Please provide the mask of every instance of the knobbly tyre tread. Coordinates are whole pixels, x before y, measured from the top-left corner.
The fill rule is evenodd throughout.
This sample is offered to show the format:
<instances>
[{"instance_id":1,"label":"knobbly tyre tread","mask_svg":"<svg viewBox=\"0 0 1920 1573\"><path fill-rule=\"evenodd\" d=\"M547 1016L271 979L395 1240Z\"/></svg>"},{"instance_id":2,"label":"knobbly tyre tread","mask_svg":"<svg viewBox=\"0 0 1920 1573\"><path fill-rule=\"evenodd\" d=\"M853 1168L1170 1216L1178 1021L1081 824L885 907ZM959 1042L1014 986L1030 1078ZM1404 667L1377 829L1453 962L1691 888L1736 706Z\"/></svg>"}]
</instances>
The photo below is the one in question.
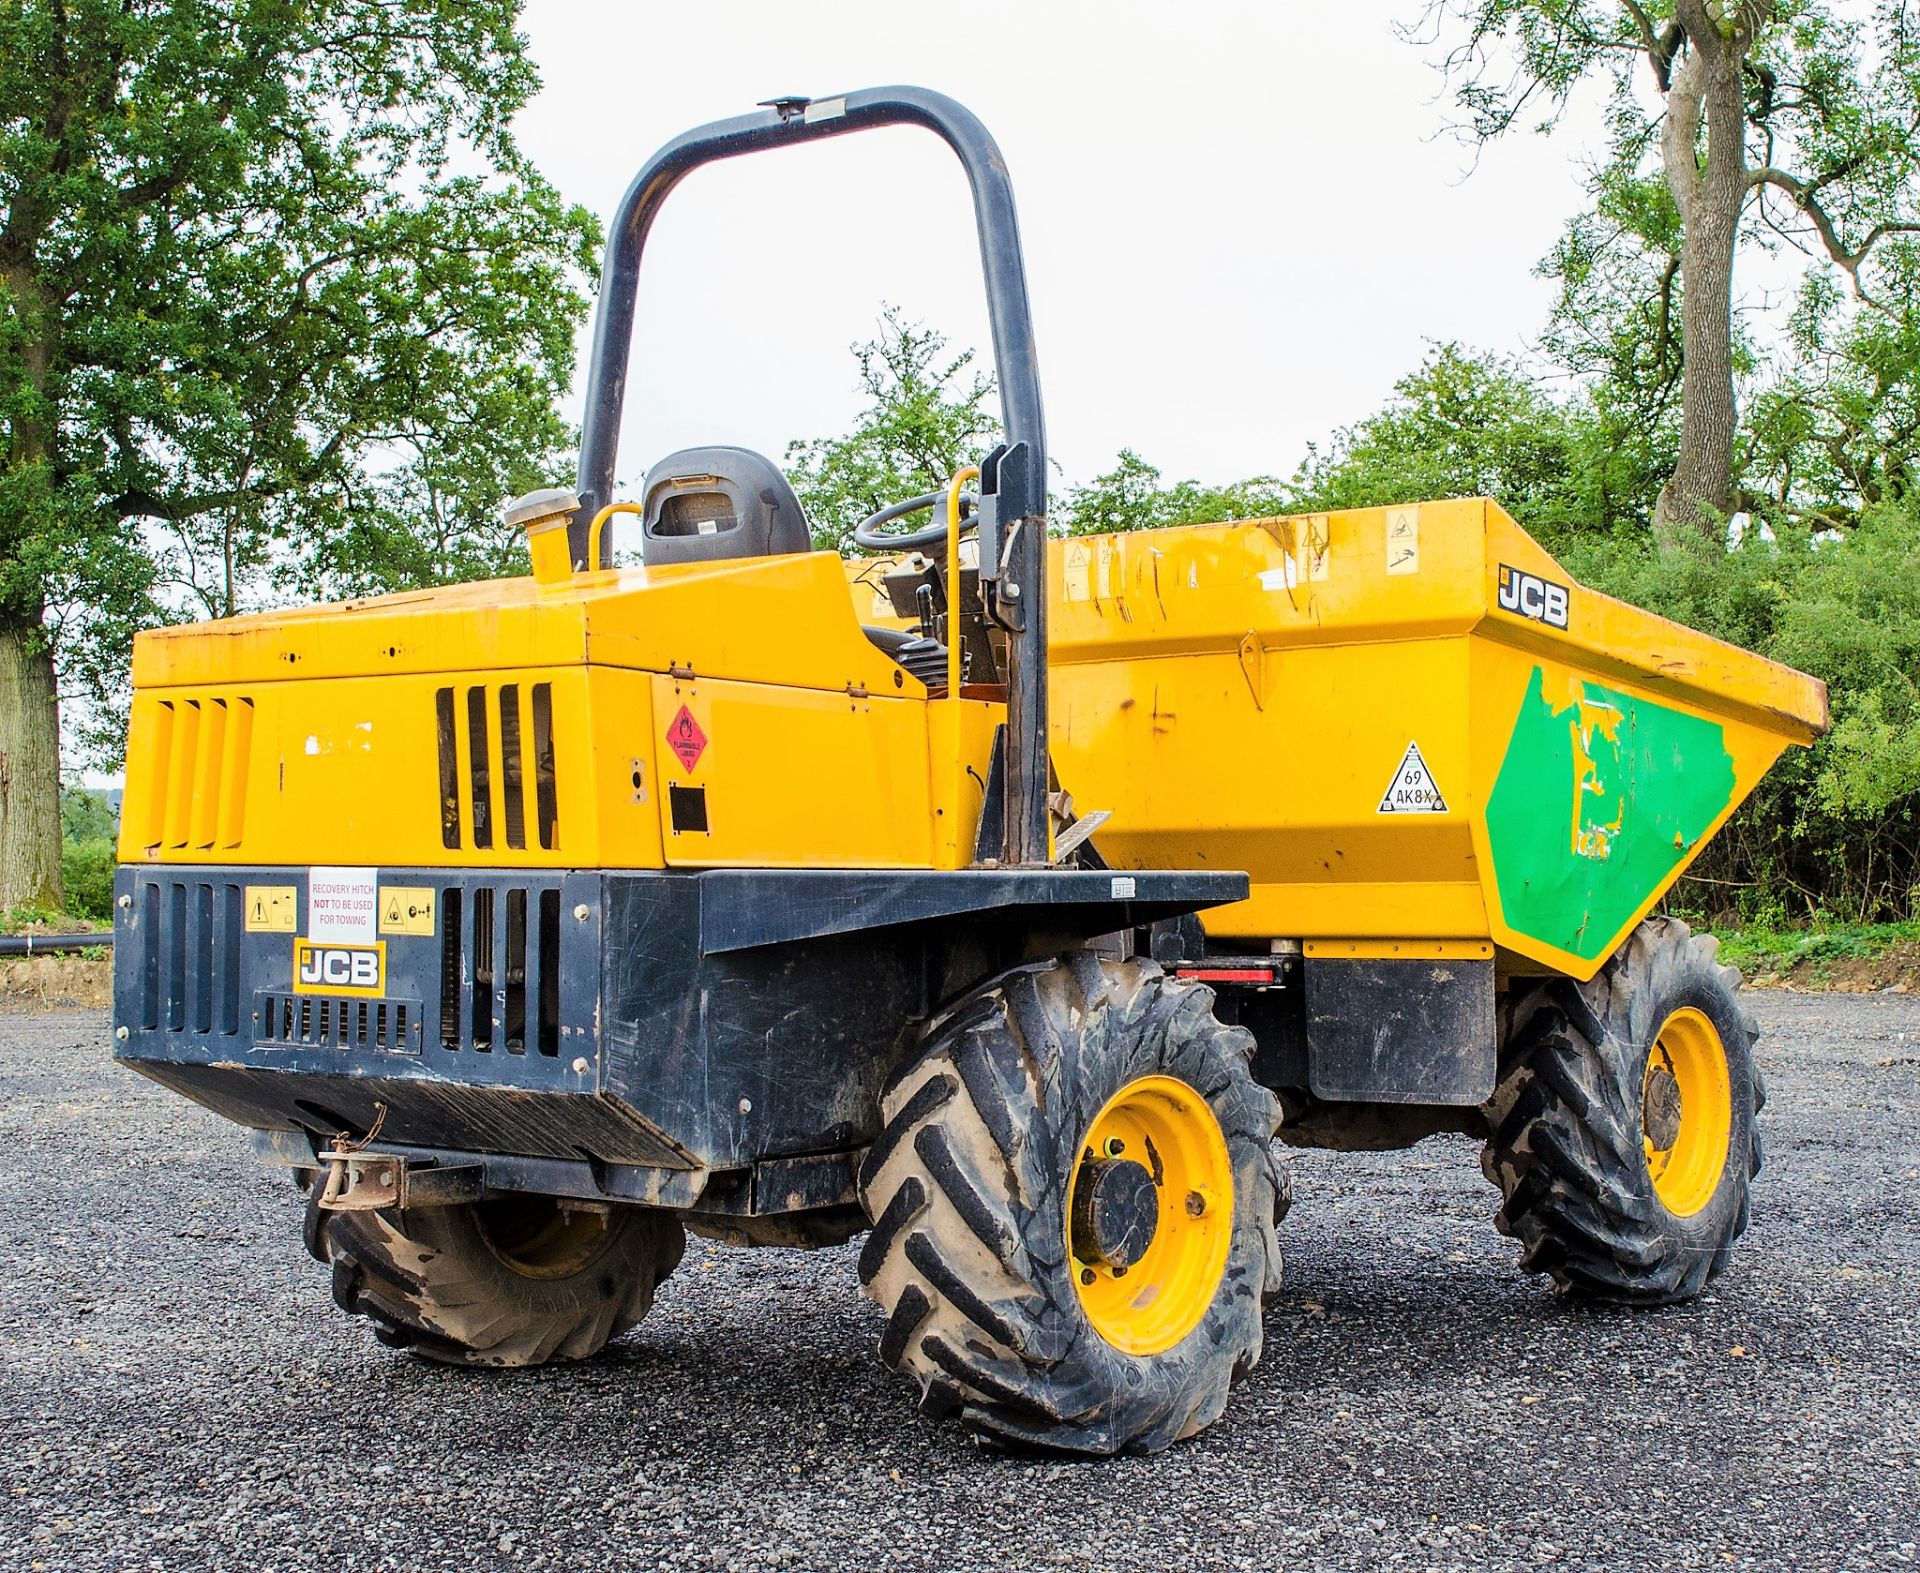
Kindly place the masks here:
<instances>
[{"instance_id":1,"label":"knobbly tyre tread","mask_svg":"<svg viewBox=\"0 0 1920 1573\"><path fill-rule=\"evenodd\" d=\"M485 1367L521 1367L590 1357L646 1315L657 1287L681 1260L686 1234L674 1217L642 1208L622 1206L613 1213L605 1246L582 1267L563 1276L535 1277L513 1268L489 1244L470 1205L376 1212L322 1212L310 1197L305 1235L309 1251L331 1267L333 1297L343 1311L371 1319L379 1341L437 1363Z\"/></svg>"},{"instance_id":2,"label":"knobbly tyre tread","mask_svg":"<svg viewBox=\"0 0 1920 1573\"><path fill-rule=\"evenodd\" d=\"M1671 917L1643 921L1611 959L1585 985L1558 978L1518 996L1502 1009L1501 1080L1485 1110L1490 1135L1482 1153L1483 1172L1504 1194L1495 1227L1521 1243L1523 1267L1546 1274L1563 1294L1631 1304L1664 1304L1692 1298L1723 1270L1750 1217L1750 1182L1763 1162L1757 1117L1765 1102L1764 1083L1751 1051L1759 1028L1738 997L1740 973L1717 962L1718 941ZM1647 1054L1668 1013L1684 1003L1699 1006L1715 1021L1726 1053L1734 1104L1728 1164L1712 1202L1691 1218L1676 1217L1661 1204L1646 1166L1640 1109Z\"/></svg>"},{"instance_id":3,"label":"knobbly tyre tread","mask_svg":"<svg viewBox=\"0 0 1920 1573\"><path fill-rule=\"evenodd\" d=\"M1286 1188L1272 1141L1279 1105L1249 1074L1250 1035L1213 1018L1211 990L1171 978L1149 961L1116 962L1079 952L1016 969L979 988L933 1025L882 1094L883 1132L862 1168L861 1193L873 1225L859 1260L861 1284L888 1316L879 1356L918 1387L922 1412L936 1419L955 1413L973 1432L1002 1443L1078 1453L1151 1452L1197 1432L1221 1414L1229 1389L1261 1356L1261 1308L1280 1288L1281 1258L1275 1226ZM1080 1307L1066 1247L1065 1191L1084 1134L1106 1099L1130 1080L1152 1073L1176 1075L1207 1098L1223 1128L1233 1166L1236 1214L1227 1270L1206 1318L1173 1349L1145 1359L1124 1354L1092 1329Z\"/></svg>"}]
</instances>

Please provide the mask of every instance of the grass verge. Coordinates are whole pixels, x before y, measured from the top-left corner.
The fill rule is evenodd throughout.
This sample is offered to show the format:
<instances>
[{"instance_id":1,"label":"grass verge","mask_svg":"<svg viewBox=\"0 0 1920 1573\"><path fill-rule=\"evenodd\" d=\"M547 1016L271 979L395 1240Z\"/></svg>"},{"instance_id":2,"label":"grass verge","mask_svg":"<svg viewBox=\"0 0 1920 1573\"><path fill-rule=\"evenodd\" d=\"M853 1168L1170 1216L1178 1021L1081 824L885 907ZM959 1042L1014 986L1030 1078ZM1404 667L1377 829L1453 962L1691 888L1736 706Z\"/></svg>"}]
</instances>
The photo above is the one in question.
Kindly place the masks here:
<instances>
[{"instance_id":1,"label":"grass verge","mask_svg":"<svg viewBox=\"0 0 1920 1573\"><path fill-rule=\"evenodd\" d=\"M1805 927L1777 928L1764 926L1716 930L1722 942L1721 959L1740 968L1750 982L1772 982L1812 988L1873 989L1908 987L1920 971L1920 922L1874 924L1820 923Z\"/></svg>"}]
</instances>

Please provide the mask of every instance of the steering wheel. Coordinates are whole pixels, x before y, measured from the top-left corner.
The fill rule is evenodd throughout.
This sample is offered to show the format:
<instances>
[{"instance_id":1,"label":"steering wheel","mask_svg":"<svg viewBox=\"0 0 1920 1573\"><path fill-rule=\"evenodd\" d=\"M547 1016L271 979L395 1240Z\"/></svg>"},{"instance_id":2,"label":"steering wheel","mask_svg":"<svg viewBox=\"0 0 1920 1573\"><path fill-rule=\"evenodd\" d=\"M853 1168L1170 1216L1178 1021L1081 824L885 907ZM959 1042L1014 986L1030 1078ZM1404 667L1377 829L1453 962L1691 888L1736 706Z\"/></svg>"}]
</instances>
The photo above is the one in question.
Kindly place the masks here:
<instances>
[{"instance_id":1,"label":"steering wheel","mask_svg":"<svg viewBox=\"0 0 1920 1573\"><path fill-rule=\"evenodd\" d=\"M853 540L860 546L872 551L890 552L934 545L945 541L948 533L945 519L946 493L944 489L888 505L862 520L854 527ZM898 534L884 533L881 527L897 519L928 509L938 510L935 522L911 531ZM960 493L962 532L973 527L979 498L973 493Z\"/></svg>"}]
</instances>

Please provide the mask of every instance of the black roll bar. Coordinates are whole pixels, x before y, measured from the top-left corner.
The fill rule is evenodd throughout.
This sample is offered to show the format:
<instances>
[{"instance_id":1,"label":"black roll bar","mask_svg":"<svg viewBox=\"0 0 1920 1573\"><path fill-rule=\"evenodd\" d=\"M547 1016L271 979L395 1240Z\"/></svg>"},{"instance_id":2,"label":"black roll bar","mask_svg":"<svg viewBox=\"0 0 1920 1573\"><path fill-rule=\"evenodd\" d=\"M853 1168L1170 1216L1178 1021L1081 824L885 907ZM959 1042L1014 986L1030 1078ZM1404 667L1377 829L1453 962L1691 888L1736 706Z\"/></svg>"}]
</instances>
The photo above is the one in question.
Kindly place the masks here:
<instances>
[{"instance_id":1,"label":"black roll bar","mask_svg":"<svg viewBox=\"0 0 1920 1573\"><path fill-rule=\"evenodd\" d=\"M573 561L585 562L591 517L612 498L642 252L656 215L673 187L701 165L753 152L894 124L917 124L939 135L957 155L972 186L1006 442L983 462L981 493L981 576L989 613L1008 631L1010 654L1003 865L1045 864L1049 857L1044 424L1030 309L1011 184L1001 152L976 116L948 96L922 88L892 85L824 99L784 98L750 114L696 128L663 145L631 183L610 226L590 363L577 489L581 505L569 528Z\"/></svg>"}]
</instances>

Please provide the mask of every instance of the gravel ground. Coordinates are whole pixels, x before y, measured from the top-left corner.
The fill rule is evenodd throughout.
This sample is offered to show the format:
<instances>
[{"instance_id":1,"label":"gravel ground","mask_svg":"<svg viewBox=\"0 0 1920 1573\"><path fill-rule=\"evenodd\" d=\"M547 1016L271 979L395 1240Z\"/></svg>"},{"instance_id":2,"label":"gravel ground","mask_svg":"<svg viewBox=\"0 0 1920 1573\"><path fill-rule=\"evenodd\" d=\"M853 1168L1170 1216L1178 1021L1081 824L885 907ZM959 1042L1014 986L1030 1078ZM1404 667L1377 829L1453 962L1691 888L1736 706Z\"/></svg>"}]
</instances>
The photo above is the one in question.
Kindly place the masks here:
<instances>
[{"instance_id":1,"label":"gravel ground","mask_svg":"<svg viewBox=\"0 0 1920 1573\"><path fill-rule=\"evenodd\" d=\"M243 1134L109 1063L103 1013L0 1018L0 1568L60 1569L1153 1568L1542 1566L1870 1568L1920 1561L1920 1314L1920 999L1761 994L1769 1159L1745 1249L1704 1300L1660 1313L1562 1308L1489 1226L1496 1198L1463 1140L1377 1158L1300 1154L1288 1238L1291 1288L1267 1318L1267 1356L1215 1429L1165 1455L1097 1464L1008 1459L923 1422L871 1355L880 1319L857 1292L852 1248L815 1254L692 1247L645 1325L588 1365L529 1373L471 1374L416 1365L340 1315L298 1241L299 1201L285 1178L254 1167Z\"/></svg>"}]
</instances>

